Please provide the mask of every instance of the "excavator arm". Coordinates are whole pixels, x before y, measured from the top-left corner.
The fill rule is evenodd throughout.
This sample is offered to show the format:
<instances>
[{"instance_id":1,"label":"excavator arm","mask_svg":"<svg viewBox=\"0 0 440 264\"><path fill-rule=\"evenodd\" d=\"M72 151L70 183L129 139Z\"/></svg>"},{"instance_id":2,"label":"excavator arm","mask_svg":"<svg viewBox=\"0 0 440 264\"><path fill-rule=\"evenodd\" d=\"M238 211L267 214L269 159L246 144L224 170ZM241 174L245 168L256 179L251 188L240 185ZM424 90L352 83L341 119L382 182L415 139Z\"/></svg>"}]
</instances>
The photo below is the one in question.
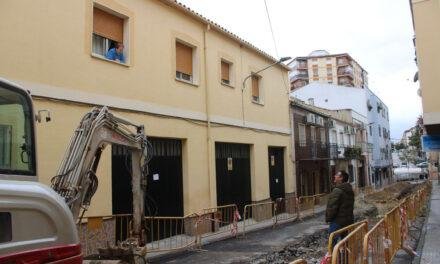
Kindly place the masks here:
<instances>
[{"instance_id":1,"label":"excavator arm","mask_svg":"<svg viewBox=\"0 0 440 264\"><path fill-rule=\"evenodd\" d=\"M142 237L142 223L144 212L144 194L146 187L146 179L148 172L148 163L150 156L148 149L149 144L144 130L144 126L135 124L125 119L112 114L107 107L95 107L89 113L85 114L71 139L56 176L52 180L52 187L58 194L64 198L71 211L75 221L81 220L82 216L89 206L98 186L98 178L96 173L102 152L108 144L114 144L126 146L131 150L132 170L133 214L133 230L132 237L137 238L139 244L143 244Z\"/></svg>"}]
</instances>

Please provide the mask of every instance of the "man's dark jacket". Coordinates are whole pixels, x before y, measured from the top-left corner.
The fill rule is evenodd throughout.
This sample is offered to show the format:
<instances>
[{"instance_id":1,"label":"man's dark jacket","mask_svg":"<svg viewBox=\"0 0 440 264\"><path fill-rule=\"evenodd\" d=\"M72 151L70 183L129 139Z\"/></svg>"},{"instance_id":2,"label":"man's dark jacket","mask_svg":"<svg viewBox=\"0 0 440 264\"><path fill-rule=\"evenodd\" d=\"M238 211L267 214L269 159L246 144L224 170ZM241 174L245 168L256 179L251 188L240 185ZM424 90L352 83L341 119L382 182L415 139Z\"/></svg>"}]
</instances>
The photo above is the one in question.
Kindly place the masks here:
<instances>
[{"instance_id":1,"label":"man's dark jacket","mask_svg":"<svg viewBox=\"0 0 440 264\"><path fill-rule=\"evenodd\" d=\"M354 210L354 193L352 187L350 183L346 182L340 184L335 187L330 195L329 195L326 212L326 222L336 222L340 227L344 227L349 225L354 222L353 208Z\"/></svg>"}]
</instances>

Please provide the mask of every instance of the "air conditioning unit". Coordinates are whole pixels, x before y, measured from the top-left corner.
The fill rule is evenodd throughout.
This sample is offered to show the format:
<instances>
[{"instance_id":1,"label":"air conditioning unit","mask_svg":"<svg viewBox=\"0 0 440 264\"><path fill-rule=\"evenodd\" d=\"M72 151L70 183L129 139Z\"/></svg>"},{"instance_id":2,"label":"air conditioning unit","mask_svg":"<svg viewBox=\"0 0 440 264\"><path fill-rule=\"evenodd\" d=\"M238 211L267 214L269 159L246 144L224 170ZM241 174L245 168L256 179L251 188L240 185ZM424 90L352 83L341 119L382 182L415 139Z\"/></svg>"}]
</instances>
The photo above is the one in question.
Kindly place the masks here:
<instances>
[{"instance_id":1,"label":"air conditioning unit","mask_svg":"<svg viewBox=\"0 0 440 264\"><path fill-rule=\"evenodd\" d=\"M307 114L306 118L306 122L309 123L315 123L315 115L310 113L308 114Z\"/></svg>"},{"instance_id":2,"label":"air conditioning unit","mask_svg":"<svg viewBox=\"0 0 440 264\"><path fill-rule=\"evenodd\" d=\"M324 119L321 117L317 117L316 120L316 124L321 125L319 126L324 126Z\"/></svg>"},{"instance_id":3,"label":"air conditioning unit","mask_svg":"<svg viewBox=\"0 0 440 264\"><path fill-rule=\"evenodd\" d=\"M329 120L328 123L328 127L330 128L334 128L335 126L335 121L333 120Z\"/></svg>"},{"instance_id":4,"label":"air conditioning unit","mask_svg":"<svg viewBox=\"0 0 440 264\"><path fill-rule=\"evenodd\" d=\"M345 125L344 128L344 133L350 133L350 127L347 125Z\"/></svg>"}]
</instances>

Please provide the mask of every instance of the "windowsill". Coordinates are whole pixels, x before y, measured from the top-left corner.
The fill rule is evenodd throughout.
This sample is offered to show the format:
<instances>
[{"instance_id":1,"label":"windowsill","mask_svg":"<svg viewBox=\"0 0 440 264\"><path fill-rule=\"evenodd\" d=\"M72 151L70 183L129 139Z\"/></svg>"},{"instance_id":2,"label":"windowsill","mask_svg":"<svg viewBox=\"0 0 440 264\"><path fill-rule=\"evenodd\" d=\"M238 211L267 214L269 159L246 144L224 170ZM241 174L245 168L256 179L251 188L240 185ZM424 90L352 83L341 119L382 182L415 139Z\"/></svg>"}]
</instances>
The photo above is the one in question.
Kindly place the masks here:
<instances>
[{"instance_id":1,"label":"windowsill","mask_svg":"<svg viewBox=\"0 0 440 264\"><path fill-rule=\"evenodd\" d=\"M182 79L175 77L175 79L176 81L191 85L196 87L200 86L198 85L200 84L196 83Z\"/></svg>"},{"instance_id":2,"label":"windowsill","mask_svg":"<svg viewBox=\"0 0 440 264\"><path fill-rule=\"evenodd\" d=\"M221 85L231 88L235 88L233 85L225 83L221 81L220 80Z\"/></svg>"},{"instance_id":3,"label":"windowsill","mask_svg":"<svg viewBox=\"0 0 440 264\"><path fill-rule=\"evenodd\" d=\"M130 64L126 63L118 62L119 61L110 60L102 56L97 54L91 53L91 57L105 61L117 64L122 66L129 67L130 67Z\"/></svg>"},{"instance_id":4,"label":"windowsill","mask_svg":"<svg viewBox=\"0 0 440 264\"><path fill-rule=\"evenodd\" d=\"M262 106L264 106L264 102L263 102L252 100L252 103Z\"/></svg>"}]
</instances>

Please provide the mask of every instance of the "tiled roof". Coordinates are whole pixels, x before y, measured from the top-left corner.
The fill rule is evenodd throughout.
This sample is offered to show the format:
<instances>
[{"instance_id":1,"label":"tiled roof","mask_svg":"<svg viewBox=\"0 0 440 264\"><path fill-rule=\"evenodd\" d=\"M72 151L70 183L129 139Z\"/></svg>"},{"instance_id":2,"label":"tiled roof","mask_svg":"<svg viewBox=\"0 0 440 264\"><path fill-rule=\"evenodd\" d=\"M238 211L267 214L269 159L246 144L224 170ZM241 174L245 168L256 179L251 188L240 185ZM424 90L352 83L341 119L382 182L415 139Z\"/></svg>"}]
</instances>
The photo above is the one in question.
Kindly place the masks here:
<instances>
[{"instance_id":1,"label":"tiled roof","mask_svg":"<svg viewBox=\"0 0 440 264\"><path fill-rule=\"evenodd\" d=\"M229 31L217 23L207 18L193 10L191 8L176 0L158 0L181 11L191 16L200 22L208 24L210 27L227 36L259 54L260 55L273 62L279 61L278 60L262 50L253 45L249 42L241 38L235 34ZM290 67L280 62L280 66L286 70L290 71Z\"/></svg>"}]
</instances>

